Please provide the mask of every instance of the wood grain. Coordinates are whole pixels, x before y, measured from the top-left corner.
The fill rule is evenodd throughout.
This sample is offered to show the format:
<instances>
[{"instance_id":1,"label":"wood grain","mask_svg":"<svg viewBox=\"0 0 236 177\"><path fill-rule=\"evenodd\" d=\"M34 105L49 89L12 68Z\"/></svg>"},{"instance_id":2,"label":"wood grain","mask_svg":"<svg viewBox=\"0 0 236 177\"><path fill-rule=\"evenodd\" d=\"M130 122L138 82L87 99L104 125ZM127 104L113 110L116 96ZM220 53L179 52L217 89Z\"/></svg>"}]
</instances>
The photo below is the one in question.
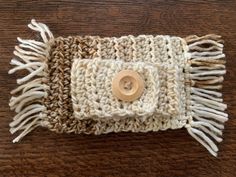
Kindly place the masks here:
<instances>
[{"instance_id":1,"label":"wood grain","mask_svg":"<svg viewBox=\"0 0 236 177\"><path fill-rule=\"evenodd\" d=\"M235 60L236 54L236 0L216 1L191 1L187 0L177 1L132 0L126 1L122 0L88 1L69 0L59 1L14 1L1 0L0 5L0 86L1 91L0 98L0 176L47 176L52 177L63 176L162 176L225 177L236 177L236 79L236 64ZM57 134L50 132L43 128L39 128L24 139L21 143L11 144L13 137L9 132L8 126L14 113L9 110L8 103L10 90L16 86L16 76L6 74L10 67L9 62L13 56L12 52L18 36L25 38L33 38L33 33L26 26L32 17L47 24L56 36L85 35L117 36L131 34L135 35L142 34L163 34L176 35L184 37L191 34L203 35L210 33L214 33L222 35L225 41L225 52L227 56L227 72L223 89L225 101L228 105L228 111L230 119L226 124L224 134L224 141L219 145L220 151L218 159L213 157L184 130L171 130L154 133L123 133L98 136L73 135Z\"/></svg>"}]
</instances>

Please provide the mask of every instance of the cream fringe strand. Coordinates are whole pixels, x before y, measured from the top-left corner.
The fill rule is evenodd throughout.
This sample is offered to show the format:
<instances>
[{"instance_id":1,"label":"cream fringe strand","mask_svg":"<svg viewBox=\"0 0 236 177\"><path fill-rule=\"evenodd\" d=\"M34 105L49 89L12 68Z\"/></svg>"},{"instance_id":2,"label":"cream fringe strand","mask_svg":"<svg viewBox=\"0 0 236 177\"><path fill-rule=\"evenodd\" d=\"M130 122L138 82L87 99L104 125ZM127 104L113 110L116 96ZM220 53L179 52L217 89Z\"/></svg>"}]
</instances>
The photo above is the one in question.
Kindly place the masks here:
<instances>
[{"instance_id":1,"label":"cream fringe strand","mask_svg":"<svg viewBox=\"0 0 236 177\"><path fill-rule=\"evenodd\" d=\"M46 62L48 55L49 47L48 43L54 38L48 27L44 24L38 23L33 19L28 27L33 30L39 32L42 39L42 41L28 40L24 40L20 38L17 38L20 44L15 47L14 55L17 57L11 60L10 64L15 66L8 72L11 74L21 70L27 70L28 74L21 78L17 79L17 83L19 86L15 89L11 91L12 96L10 100L9 107L17 113L10 124L10 131L13 135L16 132L20 131L20 133L13 141L14 143L19 141L26 135L39 126L45 126L45 122L44 120L45 116L44 112L46 108L42 103L43 98L47 97L47 93L48 87L45 81L47 66Z\"/></svg>"},{"instance_id":2,"label":"cream fringe strand","mask_svg":"<svg viewBox=\"0 0 236 177\"><path fill-rule=\"evenodd\" d=\"M223 76L226 72L225 67L225 63L223 51L223 46L221 36L212 34L200 37L196 36L190 36L185 39L187 46L187 56L186 75L188 82L187 89L188 97L191 99L187 106L187 110L191 110L188 114L189 118L189 123L184 127L186 127L190 135L194 138L208 150L213 156L217 156L218 148L216 144L222 141L222 132L224 128L224 124L228 119L228 115L224 112L227 107L223 102L222 95L218 90L222 88Z\"/></svg>"}]
</instances>

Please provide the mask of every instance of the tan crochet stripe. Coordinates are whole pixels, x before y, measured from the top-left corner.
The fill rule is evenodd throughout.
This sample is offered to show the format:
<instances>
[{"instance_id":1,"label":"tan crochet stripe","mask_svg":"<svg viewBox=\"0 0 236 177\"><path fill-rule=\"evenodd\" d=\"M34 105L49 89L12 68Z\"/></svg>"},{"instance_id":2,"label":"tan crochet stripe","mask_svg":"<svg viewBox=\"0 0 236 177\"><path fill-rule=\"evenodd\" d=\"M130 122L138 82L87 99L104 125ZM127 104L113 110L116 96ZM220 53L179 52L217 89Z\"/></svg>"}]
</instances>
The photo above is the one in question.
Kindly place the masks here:
<instances>
[{"instance_id":1,"label":"tan crochet stripe","mask_svg":"<svg viewBox=\"0 0 236 177\"><path fill-rule=\"evenodd\" d=\"M49 80L48 84L50 88L48 92L48 96L44 101L47 108L46 115L47 113L47 118L50 123L49 128L54 131L59 132L76 132L77 130L82 131L88 131L87 122L77 122L72 115L73 111L70 93L70 79L71 65L73 61L73 58L94 58L96 55L97 37L78 37L72 37L64 38L60 37L55 39L54 43L51 47L50 57L48 63Z\"/></svg>"},{"instance_id":2,"label":"tan crochet stripe","mask_svg":"<svg viewBox=\"0 0 236 177\"><path fill-rule=\"evenodd\" d=\"M161 91L162 95L159 100L159 110L168 111L176 110L177 106L180 111L179 116L173 117L169 117L168 115L152 116L143 121L137 118L133 118L118 120L99 120L95 121L91 119L83 120L77 120L72 116L73 111L70 93L70 78L71 66L74 58L82 59L85 58L93 58L98 57L106 59L106 58L123 59L126 61L143 61L152 63L177 64L184 67L183 61L184 53L182 45L184 45L180 38L172 37L172 38L160 36L140 36L136 37L130 36L126 37L116 38L81 37L56 38L51 50L49 62L49 84L50 88L49 95L45 102L47 109L48 121L51 123L49 128L53 131L60 132L93 133L98 134L112 132L126 131L141 132L163 130L169 128L180 128L186 125L185 108L184 76L179 76L182 87L180 95L171 95L170 93L171 98L168 98L169 94L166 92L176 88L171 87L173 80L172 81L164 76L160 81L162 85ZM173 96L178 96L179 98L173 98ZM179 101L169 101L174 99ZM169 84L165 81L169 80Z\"/></svg>"}]
</instances>

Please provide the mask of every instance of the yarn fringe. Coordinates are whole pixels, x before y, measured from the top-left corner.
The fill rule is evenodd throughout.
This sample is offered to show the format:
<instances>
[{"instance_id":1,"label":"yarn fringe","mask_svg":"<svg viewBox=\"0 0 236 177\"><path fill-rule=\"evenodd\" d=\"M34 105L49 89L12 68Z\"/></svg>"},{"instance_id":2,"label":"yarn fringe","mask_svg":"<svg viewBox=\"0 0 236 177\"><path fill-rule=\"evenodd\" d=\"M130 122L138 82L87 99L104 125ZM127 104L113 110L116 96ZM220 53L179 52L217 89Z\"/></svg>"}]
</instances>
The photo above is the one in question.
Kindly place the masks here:
<instances>
[{"instance_id":1,"label":"yarn fringe","mask_svg":"<svg viewBox=\"0 0 236 177\"><path fill-rule=\"evenodd\" d=\"M217 156L218 148L216 144L222 141L222 132L224 128L224 124L228 119L228 115L224 112L227 107L227 105L223 103L222 94L218 90L222 89L223 76L226 72L225 67L225 63L223 51L223 41L221 40L221 36L211 34L205 36L199 37L195 35L185 38L188 48L187 73L188 81L187 92L189 92L190 102L188 105L190 119L186 127L190 135L194 138L208 150L213 156Z\"/></svg>"},{"instance_id":2,"label":"yarn fringe","mask_svg":"<svg viewBox=\"0 0 236 177\"><path fill-rule=\"evenodd\" d=\"M20 38L17 38L20 44L15 47L14 55L17 57L11 60L10 64L15 66L9 70L9 74L15 73L17 71L23 70L27 70L28 74L21 78L17 79L17 83L19 86L15 89L11 91L12 96L9 103L10 109L15 111L17 113L10 124L10 132L13 134L20 131L20 133L13 141L14 143L17 142L37 127L42 125L45 116L43 112L47 109L45 107L42 103L43 98L47 97L47 93L48 87L46 83L46 74L47 66L46 62L48 54L49 48L48 42L54 38L48 27L44 24L38 23L33 19L28 27L33 30L39 32L42 39L42 41L30 40L24 40Z\"/></svg>"}]
</instances>

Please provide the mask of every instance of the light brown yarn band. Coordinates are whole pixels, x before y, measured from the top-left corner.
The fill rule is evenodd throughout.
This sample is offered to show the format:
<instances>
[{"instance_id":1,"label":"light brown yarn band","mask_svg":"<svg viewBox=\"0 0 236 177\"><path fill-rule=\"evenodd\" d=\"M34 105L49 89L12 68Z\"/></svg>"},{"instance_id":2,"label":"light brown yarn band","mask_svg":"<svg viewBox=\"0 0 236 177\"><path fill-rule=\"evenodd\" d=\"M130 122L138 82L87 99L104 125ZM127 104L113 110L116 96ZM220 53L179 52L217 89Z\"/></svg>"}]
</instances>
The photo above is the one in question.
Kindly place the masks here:
<instances>
[{"instance_id":1,"label":"light brown yarn band","mask_svg":"<svg viewBox=\"0 0 236 177\"><path fill-rule=\"evenodd\" d=\"M12 133L22 130L18 137L14 141L15 143L39 125L59 133L72 133L99 134L124 131L143 132L180 128L185 127L192 136L212 153L216 157L218 149L215 142L220 142L223 128L228 116L224 111L227 107L222 102L222 94L217 91L221 86L225 72L225 64L222 41L218 35L208 35L200 37L194 35L185 38L157 35L124 36L119 38L112 37L102 38L94 36L75 36L54 38L46 25L32 21L29 27L34 30L40 32L43 41L27 40L18 39L20 43L14 53L19 59L13 59L11 63L17 66L8 72L13 73L18 70L26 69L30 73L25 77L18 80L20 86L11 93L15 95L10 101L10 107L15 110L17 114L10 125ZM95 107L100 104L86 97L82 98L80 94L85 94L90 87L83 89L86 84L82 82L86 68L81 68L78 64L90 64L99 60L98 64L93 64L95 76L100 76L112 79L111 75L101 74L106 71L102 67L112 68L112 64L122 63L133 69L138 63L142 63L139 73L149 65L157 69L158 74L153 74L159 79L149 86L157 84L155 93L147 95L147 100L156 99L155 110L144 113L140 107L127 108L133 103L126 103L121 106L123 111L132 110L128 113L114 108L112 93L103 91L105 95L109 95L109 102L105 101L113 111L100 111ZM110 82L104 87L95 86L102 83L102 78L88 77L92 79L94 97L102 89L111 89ZM144 107L151 103L144 100L140 102ZM146 116L140 117L143 112ZM114 103L120 106L118 101ZM147 79L153 78L149 75ZM105 96L99 98L104 100ZM96 75L96 71L101 73ZM83 111L80 109L84 106ZM153 94L157 94L156 98Z\"/></svg>"}]
</instances>

